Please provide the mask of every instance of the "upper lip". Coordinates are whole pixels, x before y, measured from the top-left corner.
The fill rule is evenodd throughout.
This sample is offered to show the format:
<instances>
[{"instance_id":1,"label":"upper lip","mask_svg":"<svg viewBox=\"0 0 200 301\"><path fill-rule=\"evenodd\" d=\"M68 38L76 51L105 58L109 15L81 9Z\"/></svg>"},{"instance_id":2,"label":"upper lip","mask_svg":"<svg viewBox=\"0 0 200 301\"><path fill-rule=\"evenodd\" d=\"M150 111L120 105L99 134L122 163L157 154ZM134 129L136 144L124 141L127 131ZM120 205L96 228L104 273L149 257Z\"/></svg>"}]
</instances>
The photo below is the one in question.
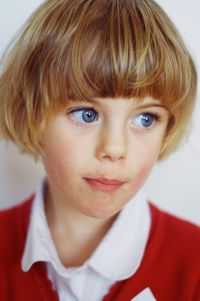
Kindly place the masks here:
<instances>
[{"instance_id":1,"label":"upper lip","mask_svg":"<svg viewBox=\"0 0 200 301\"><path fill-rule=\"evenodd\" d=\"M90 180L94 181L107 185L120 185L126 182L118 179L114 179L100 178L85 178L86 180Z\"/></svg>"}]
</instances>

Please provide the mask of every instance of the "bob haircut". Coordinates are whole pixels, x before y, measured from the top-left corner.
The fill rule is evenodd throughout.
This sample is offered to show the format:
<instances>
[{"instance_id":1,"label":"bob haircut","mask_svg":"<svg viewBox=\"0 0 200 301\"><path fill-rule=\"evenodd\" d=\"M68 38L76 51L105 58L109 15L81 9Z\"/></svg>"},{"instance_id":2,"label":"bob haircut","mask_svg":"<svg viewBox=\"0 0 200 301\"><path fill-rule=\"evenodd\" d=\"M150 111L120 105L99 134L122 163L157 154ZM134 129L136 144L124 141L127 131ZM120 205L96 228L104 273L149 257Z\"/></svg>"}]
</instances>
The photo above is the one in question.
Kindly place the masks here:
<instances>
[{"instance_id":1,"label":"bob haircut","mask_svg":"<svg viewBox=\"0 0 200 301\"><path fill-rule=\"evenodd\" d=\"M188 128L195 102L197 79L196 70L192 59L181 37L172 22L163 10L152 0L50 0L45 2L33 13L15 42L9 49L3 58L2 71L0 79L0 130L1 136L14 142L24 151L32 155L37 159L42 151L40 144L41 139L49 120L65 107L68 100L85 101L99 97L117 97L134 98L139 101L147 96L160 100L161 104L169 110L170 116L159 159L163 159L175 149Z\"/></svg>"}]
</instances>

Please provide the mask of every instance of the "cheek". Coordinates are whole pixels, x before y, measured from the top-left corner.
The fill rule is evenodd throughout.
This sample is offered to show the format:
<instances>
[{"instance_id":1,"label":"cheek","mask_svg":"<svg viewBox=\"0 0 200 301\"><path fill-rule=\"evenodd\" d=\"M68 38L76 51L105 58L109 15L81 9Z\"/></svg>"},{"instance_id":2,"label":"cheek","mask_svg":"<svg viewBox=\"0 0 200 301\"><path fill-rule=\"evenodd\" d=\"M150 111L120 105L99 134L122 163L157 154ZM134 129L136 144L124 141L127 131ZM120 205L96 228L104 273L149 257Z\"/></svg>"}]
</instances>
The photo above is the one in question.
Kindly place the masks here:
<instances>
[{"instance_id":1,"label":"cheek","mask_svg":"<svg viewBox=\"0 0 200 301\"><path fill-rule=\"evenodd\" d=\"M49 178L57 187L62 190L62 191L66 189L66 183L69 188L75 183L78 185L77 181L79 181L79 177L84 173L85 167L86 162L88 162L87 157L89 152L84 152L84 148L85 147L81 148L77 145L77 141L68 140L66 141L63 139L60 143L59 139L54 145L52 145L46 149L46 155L43 159L44 166Z\"/></svg>"},{"instance_id":2,"label":"cheek","mask_svg":"<svg viewBox=\"0 0 200 301\"><path fill-rule=\"evenodd\" d=\"M135 189L139 189L144 183L148 176L152 168L152 164L151 166L147 165L148 166L142 166L137 172L133 178L131 182L131 189L132 187L135 191Z\"/></svg>"},{"instance_id":3,"label":"cheek","mask_svg":"<svg viewBox=\"0 0 200 301\"><path fill-rule=\"evenodd\" d=\"M138 189L142 186L148 177L157 160L158 154L153 153L153 155L147 154L144 155L143 158L139 158L137 162L138 162L137 166L133 166L134 174L133 178L131 182L131 187L135 189L135 188Z\"/></svg>"},{"instance_id":4,"label":"cheek","mask_svg":"<svg viewBox=\"0 0 200 301\"><path fill-rule=\"evenodd\" d=\"M73 170L76 156L76 152L72 150L71 149L71 148L66 146L66 145L58 143L57 145L55 144L51 147L47 149L46 150L45 155L43 158L43 163L47 173L50 177L56 179L56 183L60 177L61 178L66 177Z\"/></svg>"}]
</instances>

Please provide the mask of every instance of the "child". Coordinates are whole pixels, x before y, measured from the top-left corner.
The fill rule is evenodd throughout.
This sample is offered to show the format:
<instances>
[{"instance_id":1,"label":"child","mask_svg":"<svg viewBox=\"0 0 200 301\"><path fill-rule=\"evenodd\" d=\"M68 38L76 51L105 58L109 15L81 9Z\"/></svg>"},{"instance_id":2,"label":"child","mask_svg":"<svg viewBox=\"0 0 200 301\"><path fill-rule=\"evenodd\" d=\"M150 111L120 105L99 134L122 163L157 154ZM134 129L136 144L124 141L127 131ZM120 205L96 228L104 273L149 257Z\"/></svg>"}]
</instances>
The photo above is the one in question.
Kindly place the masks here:
<instances>
[{"instance_id":1,"label":"child","mask_svg":"<svg viewBox=\"0 0 200 301\"><path fill-rule=\"evenodd\" d=\"M0 80L0 124L1 136L14 142L23 150L43 162L47 176L35 195L20 205L0 212L0 300L34 300L128 301L132 300L191 301L200 301L200 231L198 227L162 211L146 200L141 191L143 185L156 161L165 158L176 148L187 129L195 103L196 87L196 71L192 60L177 30L162 9L152 0L50 0L44 2L28 21L24 30L6 57Z\"/></svg>"}]
</instances>

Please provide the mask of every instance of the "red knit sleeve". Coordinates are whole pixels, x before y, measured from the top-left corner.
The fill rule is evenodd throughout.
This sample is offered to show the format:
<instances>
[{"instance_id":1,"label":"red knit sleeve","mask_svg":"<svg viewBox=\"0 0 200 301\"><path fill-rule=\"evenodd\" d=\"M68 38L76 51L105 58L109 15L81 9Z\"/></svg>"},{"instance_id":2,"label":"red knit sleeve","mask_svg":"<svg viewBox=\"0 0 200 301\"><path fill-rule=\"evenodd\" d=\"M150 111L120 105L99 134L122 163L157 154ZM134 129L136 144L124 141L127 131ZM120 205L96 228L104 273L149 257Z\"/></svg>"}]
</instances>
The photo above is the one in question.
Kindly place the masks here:
<instances>
[{"instance_id":1,"label":"red knit sleeve","mask_svg":"<svg viewBox=\"0 0 200 301\"><path fill-rule=\"evenodd\" d=\"M200 282L199 282L197 287L193 301L199 301L200 299Z\"/></svg>"},{"instance_id":2,"label":"red knit sleeve","mask_svg":"<svg viewBox=\"0 0 200 301\"><path fill-rule=\"evenodd\" d=\"M7 275L6 270L5 272L5 267L2 263L1 261L0 268L0 300L9 301L9 297L7 293L8 291L8 283L6 275Z\"/></svg>"}]
</instances>

